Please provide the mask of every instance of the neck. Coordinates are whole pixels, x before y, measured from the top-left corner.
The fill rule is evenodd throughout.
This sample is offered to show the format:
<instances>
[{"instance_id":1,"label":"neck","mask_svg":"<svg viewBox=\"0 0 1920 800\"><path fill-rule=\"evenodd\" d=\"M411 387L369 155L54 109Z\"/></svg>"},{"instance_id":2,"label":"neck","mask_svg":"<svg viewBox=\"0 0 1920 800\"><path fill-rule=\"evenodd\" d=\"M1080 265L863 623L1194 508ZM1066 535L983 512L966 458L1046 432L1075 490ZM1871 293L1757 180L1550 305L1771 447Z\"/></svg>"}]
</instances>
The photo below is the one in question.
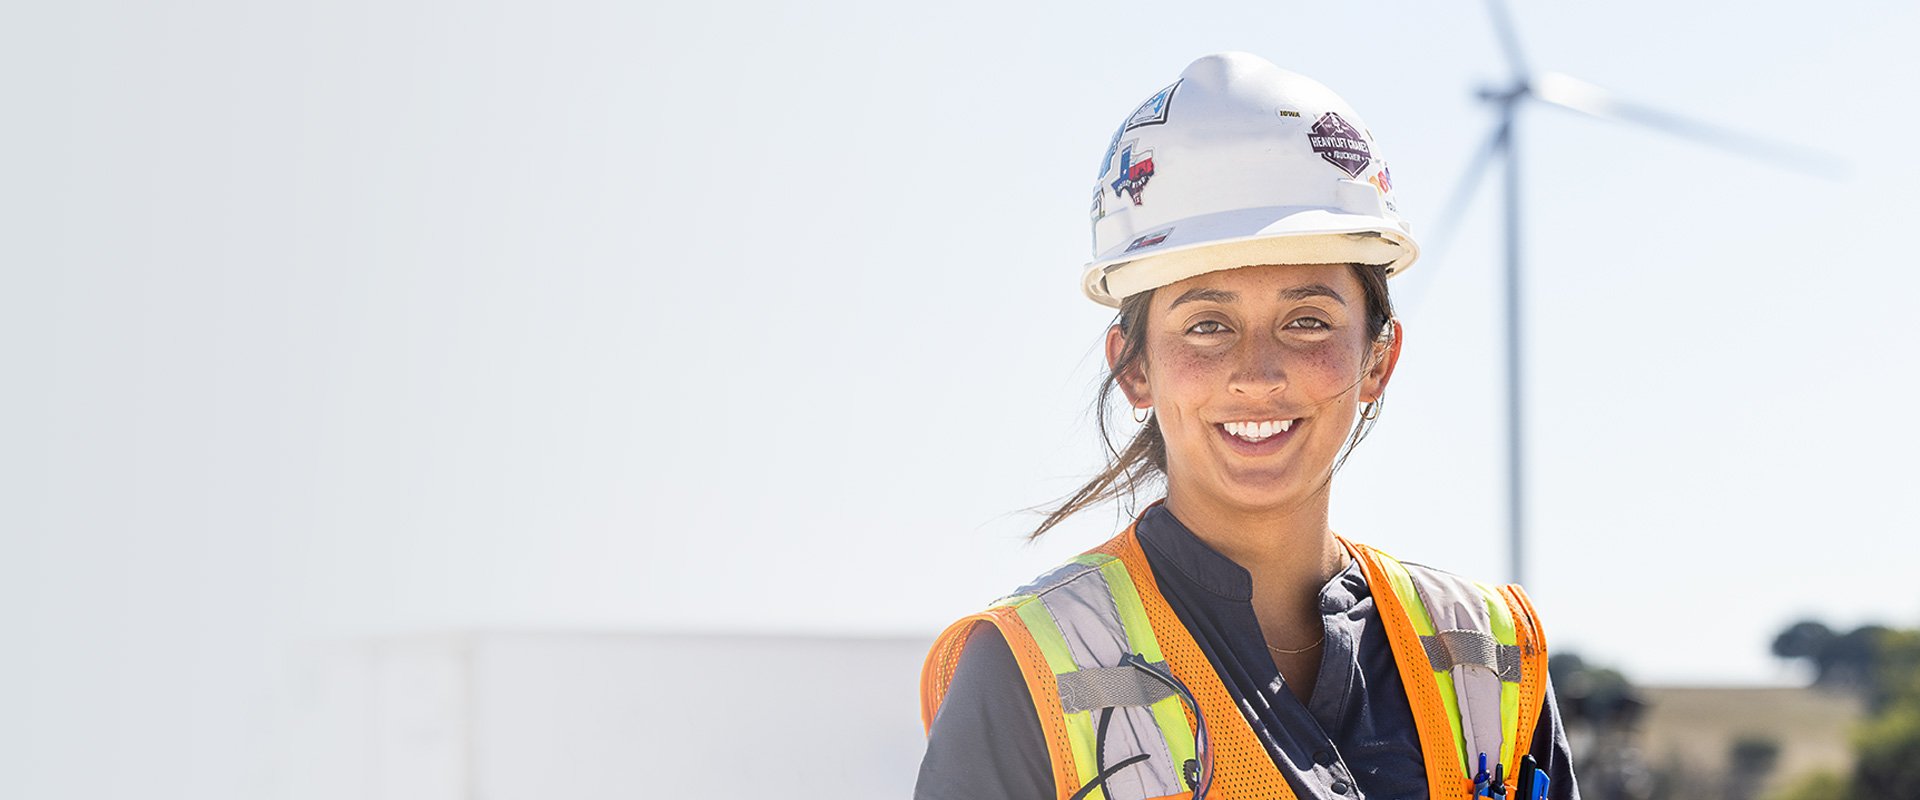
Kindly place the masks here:
<instances>
[{"instance_id":1,"label":"neck","mask_svg":"<svg viewBox=\"0 0 1920 800\"><path fill-rule=\"evenodd\" d=\"M1301 622L1318 619L1317 599L1320 588L1345 565L1346 553L1334 537L1328 522L1328 494L1325 486L1292 508L1245 509L1207 500L1196 493L1182 491L1170 482L1166 504L1169 511L1186 527L1210 547L1249 571L1253 582L1255 612L1265 620Z\"/></svg>"}]
</instances>

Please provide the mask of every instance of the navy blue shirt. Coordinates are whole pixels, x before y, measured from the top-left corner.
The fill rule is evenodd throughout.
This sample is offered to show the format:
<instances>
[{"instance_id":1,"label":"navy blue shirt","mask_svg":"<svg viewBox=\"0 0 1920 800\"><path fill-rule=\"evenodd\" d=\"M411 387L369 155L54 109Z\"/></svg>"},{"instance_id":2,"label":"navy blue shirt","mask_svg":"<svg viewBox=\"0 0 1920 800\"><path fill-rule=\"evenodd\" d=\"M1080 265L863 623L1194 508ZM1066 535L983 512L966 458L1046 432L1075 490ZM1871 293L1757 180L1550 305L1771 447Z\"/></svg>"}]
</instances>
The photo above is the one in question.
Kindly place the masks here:
<instances>
[{"instance_id":1,"label":"navy blue shirt","mask_svg":"<svg viewBox=\"0 0 1920 800\"><path fill-rule=\"evenodd\" d=\"M1387 637L1360 564L1351 563L1323 586L1318 596L1325 634L1320 671L1305 704L1292 693L1274 665L1252 607L1252 578L1245 569L1205 544L1159 503L1142 515L1136 531L1161 593L1203 651L1300 800L1420 800L1429 797L1417 729ZM1030 694L1007 645L990 625L973 630L933 727L914 796L919 800L950 798L1046 798L1055 795L1049 757ZM1550 777L1552 800L1578 800L1565 737L1550 684L1530 751Z\"/></svg>"}]
</instances>

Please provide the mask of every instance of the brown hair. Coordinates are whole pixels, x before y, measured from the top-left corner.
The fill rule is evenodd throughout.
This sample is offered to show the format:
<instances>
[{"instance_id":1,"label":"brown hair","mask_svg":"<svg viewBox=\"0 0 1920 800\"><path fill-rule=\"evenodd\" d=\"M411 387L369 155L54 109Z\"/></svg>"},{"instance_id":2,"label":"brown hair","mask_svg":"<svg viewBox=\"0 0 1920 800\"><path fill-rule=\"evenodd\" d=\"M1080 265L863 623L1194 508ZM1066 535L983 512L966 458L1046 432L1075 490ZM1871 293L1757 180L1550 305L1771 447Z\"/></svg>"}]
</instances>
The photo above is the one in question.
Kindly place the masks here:
<instances>
[{"instance_id":1,"label":"brown hair","mask_svg":"<svg viewBox=\"0 0 1920 800\"><path fill-rule=\"evenodd\" d=\"M1123 449L1114 449L1108 422L1109 403L1120 375L1144 357L1147 312L1155 292L1151 290L1124 298L1114 321L1124 336L1123 349L1098 389L1093 410L1101 441L1108 452L1108 466L1055 507L1027 538L1035 539L1074 514L1099 503L1124 496L1132 498L1137 490L1164 476L1166 465L1166 448L1156 417L1151 416ZM1349 265L1362 287L1366 305L1366 332L1368 341L1379 341L1391 336L1390 323L1393 313L1385 266ZM1370 430L1374 419L1360 418L1333 469L1335 473Z\"/></svg>"}]
</instances>

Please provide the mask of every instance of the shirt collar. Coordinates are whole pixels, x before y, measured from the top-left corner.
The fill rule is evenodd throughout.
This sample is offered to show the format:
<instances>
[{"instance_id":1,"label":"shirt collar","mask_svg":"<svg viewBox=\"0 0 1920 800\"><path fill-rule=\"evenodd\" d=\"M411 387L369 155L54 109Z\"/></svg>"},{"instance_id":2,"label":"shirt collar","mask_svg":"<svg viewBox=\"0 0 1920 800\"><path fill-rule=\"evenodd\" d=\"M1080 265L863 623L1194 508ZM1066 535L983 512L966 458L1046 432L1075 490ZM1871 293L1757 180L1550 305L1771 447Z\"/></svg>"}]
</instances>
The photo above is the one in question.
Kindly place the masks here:
<instances>
[{"instance_id":1,"label":"shirt collar","mask_svg":"<svg viewBox=\"0 0 1920 800\"><path fill-rule=\"evenodd\" d=\"M1172 567L1185 582L1228 600L1250 603L1252 597L1251 575L1245 568L1212 548L1191 531L1166 508L1163 501L1157 501L1141 514L1135 526L1136 536ZM1350 559L1345 568L1327 581L1319 591L1320 611L1328 614L1346 611L1370 594L1358 559Z\"/></svg>"}]
</instances>

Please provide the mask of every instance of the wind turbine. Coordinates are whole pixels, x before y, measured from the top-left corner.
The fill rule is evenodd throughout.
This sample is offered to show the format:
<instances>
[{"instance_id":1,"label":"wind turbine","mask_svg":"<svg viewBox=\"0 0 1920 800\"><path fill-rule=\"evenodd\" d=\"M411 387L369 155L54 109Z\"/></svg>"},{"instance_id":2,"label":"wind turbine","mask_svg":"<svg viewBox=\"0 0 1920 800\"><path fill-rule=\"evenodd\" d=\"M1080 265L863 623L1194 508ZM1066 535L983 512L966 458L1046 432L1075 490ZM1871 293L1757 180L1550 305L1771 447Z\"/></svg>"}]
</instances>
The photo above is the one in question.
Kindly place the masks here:
<instances>
[{"instance_id":1,"label":"wind turbine","mask_svg":"<svg viewBox=\"0 0 1920 800\"><path fill-rule=\"evenodd\" d=\"M1489 14L1512 75L1504 87L1482 87L1477 98L1495 107L1499 117L1484 145L1478 149L1457 183L1437 226L1436 251L1444 247L1485 172L1497 157L1504 168L1505 266L1505 356L1507 419L1508 513L1512 582L1522 582L1525 528L1522 318L1521 312L1520 173L1516 147L1518 111L1529 101L1559 107L1603 120L1640 125L1781 166L1826 177L1840 173L1845 166L1825 153L1770 141L1621 99L1591 83L1558 72L1533 72L1529 68L1503 0L1488 0Z\"/></svg>"}]
</instances>

